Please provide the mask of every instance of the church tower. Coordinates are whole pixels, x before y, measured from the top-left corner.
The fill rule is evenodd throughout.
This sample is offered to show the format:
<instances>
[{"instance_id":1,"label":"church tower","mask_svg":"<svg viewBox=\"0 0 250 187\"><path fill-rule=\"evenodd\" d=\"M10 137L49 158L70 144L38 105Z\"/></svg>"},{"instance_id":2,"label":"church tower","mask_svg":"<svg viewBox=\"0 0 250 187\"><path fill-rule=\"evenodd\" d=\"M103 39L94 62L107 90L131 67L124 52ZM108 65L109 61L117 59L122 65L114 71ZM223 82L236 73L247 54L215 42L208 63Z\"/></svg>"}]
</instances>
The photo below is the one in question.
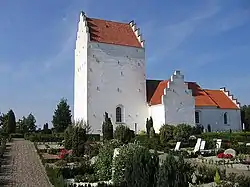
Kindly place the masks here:
<instances>
[{"instance_id":1,"label":"church tower","mask_svg":"<svg viewBox=\"0 0 250 187\"><path fill-rule=\"evenodd\" d=\"M101 133L102 125L104 118L104 113L107 112L111 118L114 128L119 124L125 124L137 132L145 128L145 120L148 116L148 108L146 100L146 87L145 64L145 52L144 43L139 29L133 21L129 23L123 23L91 18L87 17L83 11L79 18L75 52L75 64L74 87L74 119L88 121L92 129L93 133Z\"/></svg>"}]
</instances>

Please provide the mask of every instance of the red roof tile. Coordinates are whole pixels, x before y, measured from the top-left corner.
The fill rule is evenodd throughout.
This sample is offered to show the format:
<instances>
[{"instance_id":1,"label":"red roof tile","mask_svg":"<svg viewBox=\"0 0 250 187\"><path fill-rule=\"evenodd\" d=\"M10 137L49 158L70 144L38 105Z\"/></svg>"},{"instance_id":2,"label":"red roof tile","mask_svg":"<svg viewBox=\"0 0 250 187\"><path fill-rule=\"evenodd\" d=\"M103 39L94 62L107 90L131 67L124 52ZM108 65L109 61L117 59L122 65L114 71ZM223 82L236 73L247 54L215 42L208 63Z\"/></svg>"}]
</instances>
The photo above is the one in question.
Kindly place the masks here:
<instances>
[{"instance_id":1,"label":"red roof tile","mask_svg":"<svg viewBox=\"0 0 250 187\"><path fill-rule=\"evenodd\" d=\"M168 84L168 80L164 80L166 81L161 81L158 85L150 101L150 104L153 105L161 104L162 102L162 96L164 93L164 89L167 88Z\"/></svg>"},{"instance_id":2,"label":"red roof tile","mask_svg":"<svg viewBox=\"0 0 250 187\"><path fill-rule=\"evenodd\" d=\"M216 104L217 102L218 107L224 109L238 109L238 106L229 98L228 97L223 91L219 90L207 90L206 88L205 92L209 95L209 97L213 99Z\"/></svg>"},{"instance_id":3,"label":"red roof tile","mask_svg":"<svg viewBox=\"0 0 250 187\"><path fill-rule=\"evenodd\" d=\"M223 109L238 109L237 105L229 98L226 95L223 91L217 90L205 90L200 87L197 83L193 82L185 82L188 84L188 88L192 90L193 95L195 98L195 106L200 107L208 106L215 107ZM161 81L158 85L154 92L153 96L151 98L147 98L149 99L149 103L150 105L154 105L161 104L162 102L162 96L164 93L164 89L167 88L168 82L169 81Z\"/></svg>"},{"instance_id":4,"label":"red roof tile","mask_svg":"<svg viewBox=\"0 0 250 187\"><path fill-rule=\"evenodd\" d=\"M123 23L98 19L90 18L86 18L89 29L90 35L90 40L96 42L112 44L119 45L135 47L142 48L142 47L136 36L129 23Z\"/></svg>"},{"instance_id":5,"label":"red roof tile","mask_svg":"<svg viewBox=\"0 0 250 187\"><path fill-rule=\"evenodd\" d=\"M187 82L188 84L188 88L192 90L193 94L193 95L195 98L195 105L198 106L208 106L217 107L217 105L207 94L197 83L193 82Z\"/></svg>"}]
</instances>

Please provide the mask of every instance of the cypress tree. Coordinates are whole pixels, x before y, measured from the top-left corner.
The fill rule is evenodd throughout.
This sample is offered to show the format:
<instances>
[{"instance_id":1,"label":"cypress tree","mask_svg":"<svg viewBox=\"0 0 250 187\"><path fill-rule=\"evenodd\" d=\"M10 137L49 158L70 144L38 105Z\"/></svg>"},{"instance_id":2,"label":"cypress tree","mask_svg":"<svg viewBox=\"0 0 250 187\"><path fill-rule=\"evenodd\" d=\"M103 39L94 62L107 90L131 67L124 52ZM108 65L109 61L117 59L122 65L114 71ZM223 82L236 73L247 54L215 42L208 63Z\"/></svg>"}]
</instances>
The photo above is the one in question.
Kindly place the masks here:
<instances>
[{"instance_id":1,"label":"cypress tree","mask_svg":"<svg viewBox=\"0 0 250 187\"><path fill-rule=\"evenodd\" d=\"M113 126L111 120L108 116L108 114L109 113L105 112L105 117L104 121L102 125L103 139L105 140L109 140L113 139Z\"/></svg>"},{"instance_id":2,"label":"cypress tree","mask_svg":"<svg viewBox=\"0 0 250 187\"><path fill-rule=\"evenodd\" d=\"M16 131L16 120L15 115L13 111L14 110L10 110L8 113L8 120L7 129L7 133L15 133Z\"/></svg>"}]
</instances>

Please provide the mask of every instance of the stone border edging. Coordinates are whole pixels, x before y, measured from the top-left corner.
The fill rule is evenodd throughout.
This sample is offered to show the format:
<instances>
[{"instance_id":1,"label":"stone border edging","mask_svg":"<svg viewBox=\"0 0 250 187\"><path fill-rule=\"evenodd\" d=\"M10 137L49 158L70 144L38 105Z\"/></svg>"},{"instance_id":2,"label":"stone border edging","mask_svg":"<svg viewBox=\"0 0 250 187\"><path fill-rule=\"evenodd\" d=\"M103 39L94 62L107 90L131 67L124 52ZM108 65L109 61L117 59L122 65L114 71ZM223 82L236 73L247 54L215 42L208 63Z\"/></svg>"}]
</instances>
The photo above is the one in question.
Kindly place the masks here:
<instances>
[{"instance_id":1,"label":"stone border edging","mask_svg":"<svg viewBox=\"0 0 250 187\"><path fill-rule=\"evenodd\" d=\"M40 166L41 165L43 172L47 175L45 177L50 185L52 187L53 187L55 186L51 183L46 171L45 167L42 162L39 155L38 154L40 153L38 153L36 148L33 141L32 143L29 139L28 142L29 140L32 144L32 145L36 152L36 157L38 158L39 162Z\"/></svg>"}]
</instances>

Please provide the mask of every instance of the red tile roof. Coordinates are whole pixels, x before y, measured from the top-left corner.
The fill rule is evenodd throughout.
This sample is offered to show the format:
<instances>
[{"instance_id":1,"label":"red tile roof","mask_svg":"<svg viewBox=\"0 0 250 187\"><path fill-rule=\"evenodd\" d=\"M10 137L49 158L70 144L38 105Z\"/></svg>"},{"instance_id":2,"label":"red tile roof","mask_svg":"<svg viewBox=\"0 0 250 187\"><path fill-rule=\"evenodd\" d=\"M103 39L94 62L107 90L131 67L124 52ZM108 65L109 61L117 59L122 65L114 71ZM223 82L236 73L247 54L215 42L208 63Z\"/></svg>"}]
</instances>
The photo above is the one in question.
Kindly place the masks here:
<instances>
[{"instance_id":1,"label":"red tile roof","mask_svg":"<svg viewBox=\"0 0 250 187\"><path fill-rule=\"evenodd\" d=\"M96 42L112 44L119 45L135 47L142 48L142 47L136 36L129 23L123 23L98 19L92 18L86 18L89 29L90 36L90 40Z\"/></svg>"},{"instance_id":2,"label":"red tile roof","mask_svg":"<svg viewBox=\"0 0 250 187\"><path fill-rule=\"evenodd\" d=\"M193 82L185 82L188 84L188 88L192 90L193 95L195 98L195 106L200 107L208 106L215 107L223 109L238 109L237 105L229 98L226 95L223 91L219 90L205 90L200 87L197 83ZM167 80L159 82L159 83L157 87L154 91L149 91L147 90L147 93L154 92L154 93L150 98L150 95L147 95L147 101L148 99L150 105L154 105L161 104L162 102L162 96L164 93L164 89L167 88L168 82ZM152 79L150 83L147 79L147 89L152 88L153 87L148 84L152 84Z\"/></svg>"},{"instance_id":3,"label":"red tile roof","mask_svg":"<svg viewBox=\"0 0 250 187\"><path fill-rule=\"evenodd\" d=\"M161 81L157 87L150 101L151 106L152 105L161 104L162 102L162 96L164 93L164 89L167 88L168 84L168 80L164 80L166 81Z\"/></svg>"},{"instance_id":4,"label":"red tile roof","mask_svg":"<svg viewBox=\"0 0 250 187\"><path fill-rule=\"evenodd\" d=\"M213 99L215 103L220 107L218 108L231 109L238 109L238 106L229 98L228 97L223 91L219 90L207 90L206 88L205 92L209 95L209 97Z\"/></svg>"},{"instance_id":5,"label":"red tile roof","mask_svg":"<svg viewBox=\"0 0 250 187\"><path fill-rule=\"evenodd\" d=\"M195 105L198 106L202 107L203 106L208 106L217 107L217 105L208 95L197 83L193 82L187 82L188 86L188 88L192 90L193 94L193 95L195 98Z\"/></svg>"}]
</instances>

